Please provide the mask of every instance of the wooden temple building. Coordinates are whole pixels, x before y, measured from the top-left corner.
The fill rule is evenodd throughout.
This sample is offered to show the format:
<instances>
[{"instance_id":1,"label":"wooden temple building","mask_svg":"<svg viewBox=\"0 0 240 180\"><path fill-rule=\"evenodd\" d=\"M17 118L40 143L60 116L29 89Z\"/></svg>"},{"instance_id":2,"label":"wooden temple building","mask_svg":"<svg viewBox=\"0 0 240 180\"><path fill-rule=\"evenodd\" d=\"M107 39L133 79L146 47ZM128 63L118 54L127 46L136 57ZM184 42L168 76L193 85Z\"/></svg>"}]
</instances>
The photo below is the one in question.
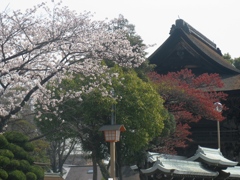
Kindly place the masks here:
<instances>
[{"instance_id":1,"label":"wooden temple building","mask_svg":"<svg viewBox=\"0 0 240 180\"><path fill-rule=\"evenodd\" d=\"M240 71L233 66L224 59L220 50L215 43L210 40L182 19L178 19L175 24L171 26L170 35L162 45L148 58L151 64L155 64L156 66L155 70L160 74L166 74L169 72L175 72L186 68L191 69L194 74L199 75L205 73L218 73L220 76L224 84L223 88L217 90L228 94L227 102L221 102L229 108L222 114L227 118L220 123L221 145L221 151L226 158L235 161L240 162ZM182 155L187 155L185 156L193 155L199 145L205 147L214 148L218 149L217 136L217 122L204 119L199 122L192 125L191 129L193 142L185 151Z\"/></svg>"},{"instance_id":2,"label":"wooden temple building","mask_svg":"<svg viewBox=\"0 0 240 180\"><path fill-rule=\"evenodd\" d=\"M220 123L221 149L218 149L217 130L217 123L214 121L203 119L197 123L191 125L191 129L193 142L183 151L180 152L181 156L176 156L154 153L148 153L148 168L141 169L141 173L148 179L215 179L240 179L240 168L239 164L240 160L240 70L237 69L224 59L220 50L215 43L210 40L182 19L178 19L174 25L172 25L169 38L149 57L150 63L156 65L155 71L160 74L166 74L169 72L176 72L186 68L190 69L194 74L199 75L205 73L215 73L219 74L224 84L223 88L217 90L228 94L227 100L223 103L229 108L222 114L227 118Z\"/></svg>"}]
</instances>

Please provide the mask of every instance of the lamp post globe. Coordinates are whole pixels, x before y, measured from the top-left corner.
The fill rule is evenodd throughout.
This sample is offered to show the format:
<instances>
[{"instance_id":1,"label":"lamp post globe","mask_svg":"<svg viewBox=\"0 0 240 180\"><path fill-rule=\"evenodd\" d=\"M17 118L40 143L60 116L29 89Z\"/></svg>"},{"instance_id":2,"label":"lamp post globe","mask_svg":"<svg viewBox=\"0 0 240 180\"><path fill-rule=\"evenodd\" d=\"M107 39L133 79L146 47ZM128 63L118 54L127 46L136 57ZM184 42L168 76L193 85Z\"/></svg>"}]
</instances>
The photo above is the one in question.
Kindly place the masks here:
<instances>
[{"instance_id":1,"label":"lamp post globe","mask_svg":"<svg viewBox=\"0 0 240 180\"><path fill-rule=\"evenodd\" d=\"M223 108L222 104L219 102L215 102L214 105L215 110L220 113L221 111L222 113ZM217 121L217 128L218 142L218 148L220 151L220 145L221 147L220 143L221 145L220 140L220 123L221 122Z\"/></svg>"},{"instance_id":2,"label":"lamp post globe","mask_svg":"<svg viewBox=\"0 0 240 180\"><path fill-rule=\"evenodd\" d=\"M221 103L219 102L215 102L214 105L216 111L218 112L222 112L223 107Z\"/></svg>"}]
</instances>

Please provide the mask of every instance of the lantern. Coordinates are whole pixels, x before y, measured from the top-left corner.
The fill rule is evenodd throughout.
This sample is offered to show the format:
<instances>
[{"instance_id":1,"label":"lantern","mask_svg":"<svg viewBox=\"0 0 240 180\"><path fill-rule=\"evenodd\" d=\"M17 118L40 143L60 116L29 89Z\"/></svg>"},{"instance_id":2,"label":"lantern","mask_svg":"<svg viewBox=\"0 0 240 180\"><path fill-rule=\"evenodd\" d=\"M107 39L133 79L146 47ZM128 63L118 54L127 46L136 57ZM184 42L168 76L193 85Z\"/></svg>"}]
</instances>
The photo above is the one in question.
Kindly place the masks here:
<instances>
[{"instance_id":1,"label":"lantern","mask_svg":"<svg viewBox=\"0 0 240 180\"><path fill-rule=\"evenodd\" d=\"M126 131L125 127L122 125L106 125L102 126L99 130L99 131L103 131L104 133L105 141L108 142L118 142L120 139L120 132Z\"/></svg>"}]
</instances>

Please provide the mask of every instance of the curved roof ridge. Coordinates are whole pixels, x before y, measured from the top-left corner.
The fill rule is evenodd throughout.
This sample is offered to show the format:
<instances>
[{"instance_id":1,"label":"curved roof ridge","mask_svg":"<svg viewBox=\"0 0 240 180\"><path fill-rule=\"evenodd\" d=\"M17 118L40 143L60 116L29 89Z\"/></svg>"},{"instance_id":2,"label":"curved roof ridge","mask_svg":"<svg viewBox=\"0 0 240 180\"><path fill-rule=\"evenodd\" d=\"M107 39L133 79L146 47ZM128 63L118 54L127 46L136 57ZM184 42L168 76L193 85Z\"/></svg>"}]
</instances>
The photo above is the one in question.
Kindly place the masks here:
<instances>
[{"instance_id":1,"label":"curved roof ridge","mask_svg":"<svg viewBox=\"0 0 240 180\"><path fill-rule=\"evenodd\" d=\"M213 164L219 166L235 166L239 163L238 162L232 161L224 157L220 151L220 149L202 148L204 147L199 146L197 151L195 155L187 159L189 161L199 161L197 160L203 161L208 164Z\"/></svg>"},{"instance_id":2,"label":"curved roof ridge","mask_svg":"<svg viewBox=\"0 0 240 180\"><path fill-rule=\"evenodd\" d=\"M219 173L218 172L207 169L206 168L202 163L198 162L181 160L173 159L160 159L162 160L157 160L153 165L153 166L147 169L141 169L141 172L145 174L151 174L158 170L159 170L164 173L167 173L177 175L186 175L199 176L210 177L214 177L218 176Z\"/></svg>"},{"instance_id":3,"label":"curved roof ridge","mask_svg":"<svg viewBox=\"0 0 240 180\"><path fill-rule=\"evenodd\" d=\"M213 48L218 51L218 49L215 43L208 38L197 30L192 26L182 19L177 19L175 23L175 25L173 25L170 31L170 36L171 34L174 30L178 28L183 29L186 33L190 34L189 33L193 34L203 41L204 42Z\"/></svg>"},{"instance_id":4,"label":"curved roof ridge","mask_svg":"<svg viewBox=\"0 0 240 180\"><path fill-rule=\"evenodd\" d=\"M230 176L228 177L239 178L240 178L240 173L239 175L240 169L240 167L238 166L234 166L236 167L229 167L225 170L223 170L223 172L230 173Z\"/></svg>"},{"instance_id":5,"label":"curved roof ridge","mask_svg":"<svg viewBox=\"0 0 240 180\"><path fill-rule=\"evenodd\" d=\"M147 156L147 158L148 156L147 161L152 163L157 161L159 159L168 159L183 160L188 158L184 156L173 155L169 154L165 154L153 152L148 152Z\"/></svg>"}]
</instances>

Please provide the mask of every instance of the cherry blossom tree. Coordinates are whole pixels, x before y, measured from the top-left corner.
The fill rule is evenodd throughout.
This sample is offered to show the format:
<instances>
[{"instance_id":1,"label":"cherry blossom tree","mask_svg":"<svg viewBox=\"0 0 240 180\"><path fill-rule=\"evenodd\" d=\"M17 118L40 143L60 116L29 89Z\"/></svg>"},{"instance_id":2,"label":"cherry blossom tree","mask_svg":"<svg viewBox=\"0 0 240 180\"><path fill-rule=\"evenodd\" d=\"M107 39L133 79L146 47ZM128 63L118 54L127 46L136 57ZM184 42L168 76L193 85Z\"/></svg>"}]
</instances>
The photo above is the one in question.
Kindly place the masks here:
<instances>
[{"instance_id":1,"label":"cherry blossom tree","mask_svg":"<svg viewBox=\"0 0 240 180\"><path fill-rule=\"evenodd\" d=\"M23 12L19 10L13 11L5 11L0 13L0 108L0 132L6 126L9 119L19 112L26 102L30 101L34 104L36 101L43 102L47 104L63 100L65 97L57 100L51 99L50 103L48 96L49 92L45 87L47 82L52 81L59 83L66 74L70 77L72 73L80 73L93 76L104 72L107 67L103 66L99 66L102 59L110 60L122 66L131 67L138 67L144 60L144 47L132 46L128 40L123 29L112 30L116 20L109 21L95 21L91 20L92 16L90 12L78 13L67 8L69 7L62 7L61 4L57 4L51 9L44 3ZM68 96L75 96L81 100L81 91L73 93L68 93ZM92 89L90 87L84 87L86 92ZM91 86L98 86L96 82Z\"/></svg>"}]
</instances>

